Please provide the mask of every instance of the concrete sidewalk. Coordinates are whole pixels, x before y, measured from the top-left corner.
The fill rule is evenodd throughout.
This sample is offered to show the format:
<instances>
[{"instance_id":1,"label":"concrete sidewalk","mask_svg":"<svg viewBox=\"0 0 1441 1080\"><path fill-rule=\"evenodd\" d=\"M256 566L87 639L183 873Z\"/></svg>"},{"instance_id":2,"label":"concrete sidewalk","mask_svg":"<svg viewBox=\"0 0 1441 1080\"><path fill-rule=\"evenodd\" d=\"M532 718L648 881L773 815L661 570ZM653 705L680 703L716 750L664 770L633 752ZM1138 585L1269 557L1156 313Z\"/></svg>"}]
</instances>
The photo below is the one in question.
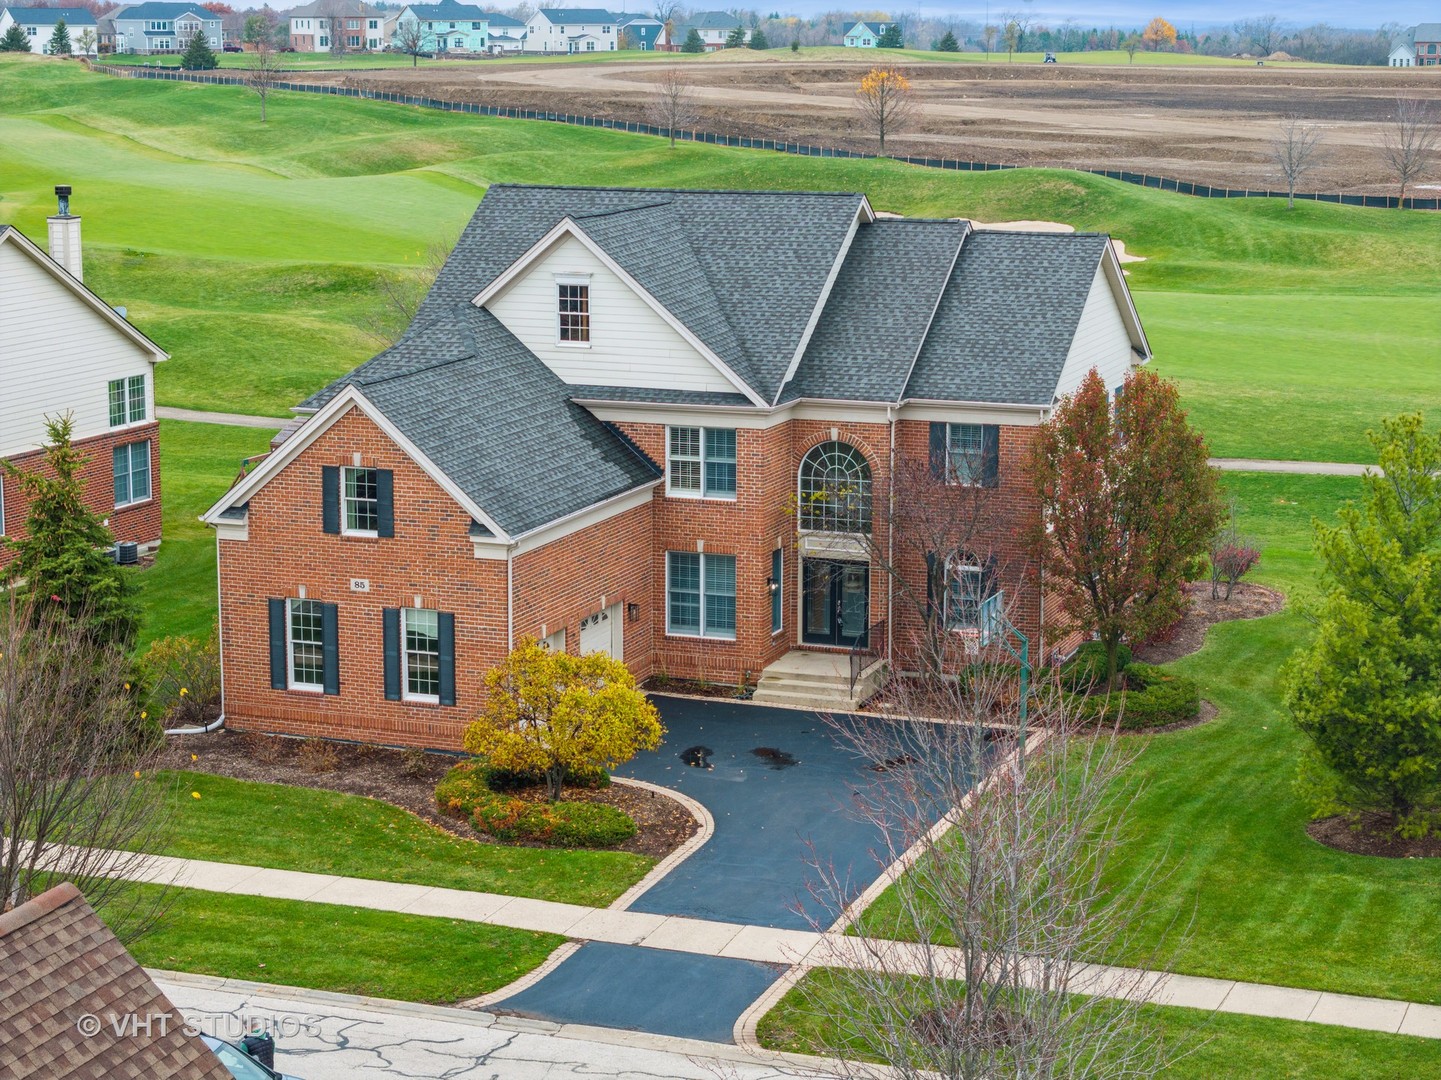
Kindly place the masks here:
<instances>
[{"instance_id":1,"label":"concrete sidewalk","mask_svg":"<svg viewBox=\"0 0 1441 1080\"><path fill-rule=\"evenodd\" d=\"M155 411L157 418L164 419L266 429L280 429L290 422L292 418L277 418L218 412L191 410L172 407L157 406Z\"/></svg>"},{"instance_id":2,"label":"concrete sidewalk","mask_svg":"<svg viewBox=\"0 0 1441 1080\"><path fill-rule=\"evenodd\" d=\"M417 915L441 917L554 934L573 939L805 967L825 965L884 965L887 970L922 970L926 950L908 943L888 943L879 951L859 947L858 939L837 935L613 909L597 909L563 903L435 887L155 856L135 879L215 892L332 904ZM1155 973L1164 980L1156 999L1161 1004L1441 1039L1441 1006L1176 974ZM1082 974L1087 992L1128 997L1147 982L1146 975L1130 969L1089 965ZM959 957L950 949L940 949L943 960L960 971Z\"/></svg>"},{"instance_id":3,"label":"concrete sidewalk","mask_svg":"<svg viewBox=\"0 0 1441 1080\"><path fill-rule=\"evenodd\" d=\"M1280 460L1239 458L1210 458L1209 465L1223 471L1264 472L1311 475L1349 476L1361 476L1377 467L1369 465L1349 463Z\"/></svg>"}]
</instances>

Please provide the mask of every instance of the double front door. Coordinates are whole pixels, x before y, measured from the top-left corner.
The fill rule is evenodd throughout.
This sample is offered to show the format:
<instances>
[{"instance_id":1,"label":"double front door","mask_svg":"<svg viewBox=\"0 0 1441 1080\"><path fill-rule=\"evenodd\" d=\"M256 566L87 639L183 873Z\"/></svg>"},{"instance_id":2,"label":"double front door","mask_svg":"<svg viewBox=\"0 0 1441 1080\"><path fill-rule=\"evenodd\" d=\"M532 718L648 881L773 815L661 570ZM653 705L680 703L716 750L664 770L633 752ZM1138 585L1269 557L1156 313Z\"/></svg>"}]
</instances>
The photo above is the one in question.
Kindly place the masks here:
<instances>
[{"instance_id":1,"label":"double front door","mask_svg":"<svg viewBox=\"0 0 1441 1080\"><path fill-rule=\"evenodd\" d=\"M869 566L864 563L841 562L823 559L807 559L803 561L804 593L803 641L808 644L864 648L868 646L869 607Z\"/></svg>"}]
</instances>

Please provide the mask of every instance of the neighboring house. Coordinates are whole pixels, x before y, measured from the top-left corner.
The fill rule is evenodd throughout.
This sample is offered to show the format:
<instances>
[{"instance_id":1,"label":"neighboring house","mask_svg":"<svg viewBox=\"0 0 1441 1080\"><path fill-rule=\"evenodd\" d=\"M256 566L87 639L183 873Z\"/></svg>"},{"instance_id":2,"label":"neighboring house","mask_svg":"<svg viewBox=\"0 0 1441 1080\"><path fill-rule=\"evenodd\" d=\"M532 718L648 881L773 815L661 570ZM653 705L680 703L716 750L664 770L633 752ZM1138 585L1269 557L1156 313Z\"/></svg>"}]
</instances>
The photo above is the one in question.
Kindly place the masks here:
<instances>
[{"instance_id":1,"label":"neighboring house","mask_svg":"<svg viewBox=\"0 0 1441 1080\"><path fill-rule=\"evenodd\" d=\"M74 418L74 443L88 460L84 473L87 507L106 520L117 541L136 543L141 551L153 550L161 540L161 515L158 432L154 409L153 368L168 355L83 284L80 217L69 215L63 198L60 213L48 219L49 255L12 226L0 225L0 351L6 389L0 396L0 457L23 469L39 465L46 439L45 418L68 413ZM24 536L30 507L15 479L0 470L0 536ZM0 567L13 558L13 550L0 544Z\"/></svg>"},{"instance_id":2,"label":"neighboring house","mask_svg":"<svg viewBox=\"0 0 1441 1080\"><path fill-rule=\"evenodd\" d=\"M1112 247L1105 235L974 232L966 221L879 219L863 194L552 188L497 184L490 188L401 341L301 404L304 421L203 516L217 533L225 717L234 728L454 749L481 703L483 674L527 635L574 653L606 651L635 670L737 683L800 649L832 654L843 669L851 649L887 649L902 668L920 626L866 540L884 534L882 493L896 461L907 461L985 502L985 547L940 566L947 623L969 639L988 632L984 612L1006 600L1036 659L1072 645L1043 638L1039 584L1027 569L1021 532L1033 505L1022 463L1038 423L1094 367L1113 390L1151 354Z\"/></svg>"},{"instance_id":3,"label":"neighboring house","mask_svg":"<svg viewBox=\"0 0 1441 1080\"><path fill-rule=\"evenodd\" d=\"M654 51L664 48L668 43L666 39L664 23L652 16L638 15L616 15L619 33L629 38L629 47L643 51Z\"/></svg>"},{"instance_id":4,"label":"neighboring house","mask_svg":"<svg viewBox=\"0 0 1441 1080\"><path fill-rule=\"evenodd\" d=\"M843 43L845 47L858 48L877 48L882 36L889 27L890 23L860 21L844 34Z\"/></svg>"},{"instance_id":5,"label":"neighboring house","mask_svg":"<svg viewBox=\"0 0 1441 1080\"><path fill-rule=\"evenodd\" d=\"M291 47L296 51L326 53L332 51L332 42L338 38L346 51L374 51L382 49L390 40L385 31L386 12L359 0L314 0L314 2L292 9L289 14Z\"/></svg>"},{"instance_id":6,"label":"neighboring house","mask_svg":"<svg viewBox=\"0 0 1441 1080\"><path fill-rule=\"evenodd\" d=\"M487 50L493 53L514 53L523 51L527 33L527 23L510 16L494 12L487 12Z\"/></svg>"},{"instance_id":7,"label":"neighboring house","mask_svg":"<svg viewBox=\"0 0 1441 1080\"><path fill-rule=\"evenodd\" d=\"M530 53L578 53L612 51L617 49L617 20L622 17L603 9L565 8L552 8L537 10L527 22L523 51Z\"/></svg>"},{"instance_id":8,"label":"neighboring house","mask_svg":"<svg viewBox=\"0 0 1441 1080\"><path fill-rule=\"evenodd\" d=\"M0 1032L0 1077L41 1080L160 1080L232 1080L232 1074L198 1036L187 1031L185 1019L71 883L63 883L0 916Z\"/></svg>"},{"instance_id":9,"label":"neighboring house","mask_svg":"<svg viewBox=\"0 0 1441 1080\"><path fill-rule=\"evenodd\" d=\"M1441 65L1441 23L1423 23L1409 28L1394 43L1388 58L1388 64L1393 67L1434 66Z\"/></svg>"},{"instance_id":10,"label":"neighboring house","mask_svg":"<svg viewBox=\"0 0 1441 1080\"><path fill-rule=\"evenodd\" d=\"M4 35L12 25L19 25L28 38L31 53L49 55L49 44L57 22L64 20L69 35L73 55L96 55L99 43L99 32L96 19L86 8L37 8L7 7L0 10L0 36ZM82 50L79 37L87 28L96 35L95 43L87 50Z\"/></svg>"},{"instance_id":11,"label":"neighboring house","mask_svg":"<svg viewBox=\"0 0 1441 1080\"><path fill-rule=\"evenodd\" d=\"M131 6L109 14L113 27L114 51L139 54L159 54L183 51L190 38L197 33L203 33L212 49L221 50L223 43L222 17L196 4L151 1Z\"/></svg>"},{"instance_id":12,"label":"neighboring house","mask_svg":"<svg viewBox=\"0 0 1441 1080\"><path fill-rule=\"evenodd\" d=\"M727 12L717 11L695 13L684 25L675 28L674 44L678 47L683 46L688 37L690 30L696 29L706 50L711 51L724 48L727 40L734 29L742 25L740 20ZM751 31L746 28L745 37L749 43Z\"/></svg>"},{"instance_id":13,"label":"neighboring house","mask_svg":"<svg viewBox=\"0 0 1441 1080\"><path fill-rule=\"evenodd\" d=\"M396 21L396 34L404 26L419 23L425 34L423 51L435 53L455 52L482 53L488 52L487 29L488 14L477 5L464 4L454 0L446 0L437 4L408 4L401 11Z\"/></svg>"}]
</instances>

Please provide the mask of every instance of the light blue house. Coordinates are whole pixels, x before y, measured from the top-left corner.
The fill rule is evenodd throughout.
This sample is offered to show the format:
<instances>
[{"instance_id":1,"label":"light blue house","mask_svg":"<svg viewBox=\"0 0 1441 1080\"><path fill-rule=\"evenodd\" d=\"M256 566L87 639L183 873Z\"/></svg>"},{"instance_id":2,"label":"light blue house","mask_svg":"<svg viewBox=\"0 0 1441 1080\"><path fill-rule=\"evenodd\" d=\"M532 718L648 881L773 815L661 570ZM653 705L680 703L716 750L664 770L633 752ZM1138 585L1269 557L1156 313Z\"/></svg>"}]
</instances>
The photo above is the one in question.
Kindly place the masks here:
<instances>
[{"instance_id":1,"label":"light blue house","mask_svg":"<svg viewBox=\"0 0 1441 1080\"><path fill-rule=\"evenodd\" d=\"M425 34L424 51L434 53L461 52L481 54L488 50L488 22L491 16L477 5L466 4L453 0L445 0L436 4L407 4L396 19L397 40L402 28L409 24L419 23Z\"/></svg>"},{"instance_id":2,"label":"light blue house","mask_svg":"<svg viewBox=\"0 0 1441 1080\"><path fill-rule=\"evenodd\" d=\"M162 54L183 51L192 35L203 34L214 51L222 49L222 17L196 4L151 0L147 2L117 9L109 15L114 27L113 39L115 51L140 54Z\"/></svg>"},{"instance_id":3,"label":"light blue house","mask_svg":"<svg viewBox=\"0 0 1441 1080\"><path fill-rule=\"evenodd\" d=\"M845 47L858 48L877 48L882 36L891 24L884 22L870 22L862 21L856 23L844 36L843 43Z\"/></svg>"},{"instance_id":4,"label":"light blue house","mask_svg":"<svg viewBox=\"0 0 1441 1080\"><path fill-rule=\"evenodd\" d=\"M620 14L616 16L620 33L627 40L620 44L621 48L631 48L643 51L654 51L666 44L664 23L652 16Z\"/></svg>"}]
</instances>

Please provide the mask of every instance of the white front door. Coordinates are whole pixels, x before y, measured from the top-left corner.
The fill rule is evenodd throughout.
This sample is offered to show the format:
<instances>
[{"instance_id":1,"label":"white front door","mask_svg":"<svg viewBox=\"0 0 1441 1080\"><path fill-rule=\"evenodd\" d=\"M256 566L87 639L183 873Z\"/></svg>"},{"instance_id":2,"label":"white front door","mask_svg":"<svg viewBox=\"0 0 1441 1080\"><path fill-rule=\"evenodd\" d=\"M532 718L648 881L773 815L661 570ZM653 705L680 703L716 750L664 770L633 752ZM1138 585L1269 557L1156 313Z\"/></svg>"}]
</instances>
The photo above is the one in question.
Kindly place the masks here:
<instances>
[{"instance_id":1,"label":"white front door","mask_svg":"<svg viewBox=\"0 0 1441 1080\"><path fill-rule=\"evenodd\" d=\"M623 659L622 604L615 604L595 614L582 619L580 626L580 654L585 655L594 652L601 652L618 660Z\"/></svg>"}]
</instances>

